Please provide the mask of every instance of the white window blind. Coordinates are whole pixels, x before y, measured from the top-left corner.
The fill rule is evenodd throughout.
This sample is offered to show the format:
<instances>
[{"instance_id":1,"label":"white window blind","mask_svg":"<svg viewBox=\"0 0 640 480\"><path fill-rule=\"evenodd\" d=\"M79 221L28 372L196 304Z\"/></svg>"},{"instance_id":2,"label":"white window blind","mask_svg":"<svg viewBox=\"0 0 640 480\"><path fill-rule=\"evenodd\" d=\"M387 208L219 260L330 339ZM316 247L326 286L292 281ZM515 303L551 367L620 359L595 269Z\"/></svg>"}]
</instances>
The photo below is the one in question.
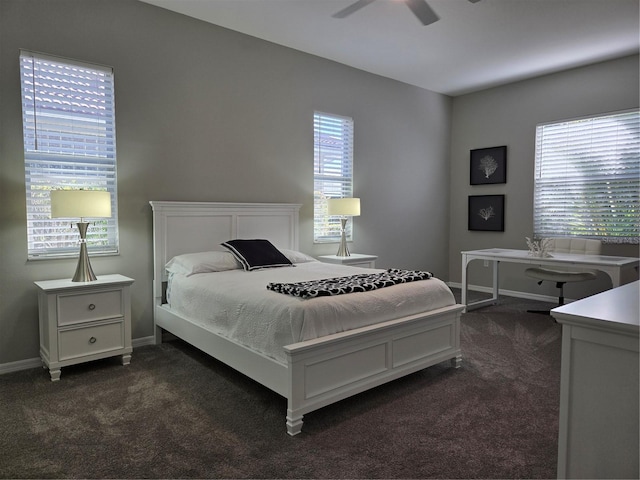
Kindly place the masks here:
<instances>
[{"instance_id":1,"label":"white window blind","mask_svg":"<svg viewBox=\"0 0 640 480\"><path fill-rule=\"evenodd\" d=\"M87 64L21 50L20 55L25 166L28 248L29 258L78 255L79 231L66 220L50 219L50 190L57 189L107 190L111 193L112 217L95 222L87 232L87 249L93 253L114 253L118 252L116 157L113 70L108 67Z\"/></svg>"},{"instance_id":2,"label":"white window blind","mask_svg":"<svg viewBox=\"0 0 640 480\"><path fill-rule=\"evenodd\" d=\"M539 238L554 236L574 236L599 239L606 243L639 243L640 193L640 119L638 111L625 111L589 118L585 118L539 125L536 132L535 180L534 191L534 235Z\"/></svg>"},{"instance_id":3,"label":"white window blind","mask_svg":"<svg viewBox=\"0 0 640 480\"><path fill-rule=\"evenodd\" d=\"M338 242L341 237L341 221L336 217L328 217L327 212L327 198L345 198L353 196L353 122L351 118L323 113L315 112L314 117L314 242ZM352 222L347 222L347 238L352 239Z\"/></svg>"}]
</instances>

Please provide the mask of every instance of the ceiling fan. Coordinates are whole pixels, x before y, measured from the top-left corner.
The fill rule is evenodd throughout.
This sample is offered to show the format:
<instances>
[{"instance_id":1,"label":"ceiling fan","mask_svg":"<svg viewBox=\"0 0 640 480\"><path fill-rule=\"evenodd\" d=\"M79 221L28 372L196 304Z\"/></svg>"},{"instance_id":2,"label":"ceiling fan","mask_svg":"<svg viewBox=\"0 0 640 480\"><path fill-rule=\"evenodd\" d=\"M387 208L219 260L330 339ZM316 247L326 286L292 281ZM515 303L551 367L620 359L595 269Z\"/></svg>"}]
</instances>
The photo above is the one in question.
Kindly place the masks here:
<instances>
[{"instance_id":1,"label":"ceiling fan","mask_svg":"<svg viewBox=\"0 0 640 480\"><path fill-rule=\"evenodd\" d=\"M425 0L403 0L403 1L420 21L425 26L440 20L438 16L430 7ZM357 0L356 2L332 15L335 18L344 18L359 10L375 1L376 0ZM476 3L481 0L467 0L471 3Z\"/></svg>"}]
</instances>

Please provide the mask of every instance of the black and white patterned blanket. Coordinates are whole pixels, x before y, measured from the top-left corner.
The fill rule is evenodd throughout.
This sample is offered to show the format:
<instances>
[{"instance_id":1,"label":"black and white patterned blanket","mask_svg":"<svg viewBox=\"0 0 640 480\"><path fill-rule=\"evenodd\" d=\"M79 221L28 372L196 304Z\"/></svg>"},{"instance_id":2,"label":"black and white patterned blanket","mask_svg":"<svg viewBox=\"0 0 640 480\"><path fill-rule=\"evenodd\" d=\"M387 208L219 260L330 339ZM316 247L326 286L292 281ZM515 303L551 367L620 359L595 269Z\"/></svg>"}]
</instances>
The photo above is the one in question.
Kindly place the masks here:
<instances>
[{"instance_id":1,"label":"black and white patterned blanket","mask_svg":"<svg viewBox=\"0 0 640 480\"><path fill-rule=\"evenodd\" d=\"M432 273L424 271L413 271L394 269L389 269L384 272L368 274L363 274L294 283L268 283L267 289L280 293L296 296L306 299L324 296L330 296L358 292L364 292L394 285L432 278Z\"/></svg>"}]
</instances>

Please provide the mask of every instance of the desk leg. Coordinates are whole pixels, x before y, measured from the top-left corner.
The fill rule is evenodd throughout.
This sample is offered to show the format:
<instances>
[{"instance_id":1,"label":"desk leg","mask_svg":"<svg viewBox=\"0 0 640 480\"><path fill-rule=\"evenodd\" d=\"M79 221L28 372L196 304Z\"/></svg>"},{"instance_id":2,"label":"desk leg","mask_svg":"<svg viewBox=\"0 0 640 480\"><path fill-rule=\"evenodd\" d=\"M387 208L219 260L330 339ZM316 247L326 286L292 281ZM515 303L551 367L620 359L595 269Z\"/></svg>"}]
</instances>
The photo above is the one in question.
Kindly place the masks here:
<instances>
[{"instance_id":1,"label":"desk leg","mask_svg":"<svg viewBox=\"0 0 640 480\"><path fill-rule=\"evenodd\" d=\"M492 300L494 300L496 304L497 303L499 296L499 265L500 261L494 260L493 263L493 293Z\"/></svg>"},{"instance_id":2,"label":"desk leg","mask_svg":"<svg viewBox=\"0 0 640 480\"><path fill-rule=\"evenodd\" d=\"M627 282L634 281L637 279L637 272L635 276L632 272L633 268L637 271L638 266L632 266L624 268L624 269L618 266L598 266L597 269L605 273L609 276L612 283L612 288L618 287Z\"/></svg>"},{"instance_id":3,"label":"desk leg","mask_svg":"<svg viewBox=\"0 0 640 480\"><path fill-rule=\"evenodd\" d=\"M621 268L613 266L598 266L597 269L605 273L609 276L612 284L612 288L615 288L621 285Z\"/></svg>"},{"instance_id":4,"label":"desk leg","mask_svg":"<svg viewBox=\"0 0 640 480\"><path fill-rule=\"evenodd\" d=\"M461 303L466 306L467 304L467 269L468 263L466 254L462 253L462 280Z\"/></svg>"},{"instance_id":5,"label":"desk leg","mask_svg":"<svg viewBox=\"0 0 640 480\"><path fill-rule=\"evenodd\" d=\"M499 294L499 261L493 261L493 291L492 298L471 303L468 300L468 264L473 260L478 260L474 258L469 258L463 253L462 260L462 289L461 302L465 307L465 312L488 305L493 305L497 303Z\"/></svg>"},{"instance_id":6,"label":"desk leg","mask_svg":"<svg viewBox=\"0 0 640 480\"><path fill-rule=\"evenodd\" d=\"M610 275L612 282L612 288L620 287L621 283L621 274L620 269L616 269L614 273Z\"/></svg>"}]
</instances>

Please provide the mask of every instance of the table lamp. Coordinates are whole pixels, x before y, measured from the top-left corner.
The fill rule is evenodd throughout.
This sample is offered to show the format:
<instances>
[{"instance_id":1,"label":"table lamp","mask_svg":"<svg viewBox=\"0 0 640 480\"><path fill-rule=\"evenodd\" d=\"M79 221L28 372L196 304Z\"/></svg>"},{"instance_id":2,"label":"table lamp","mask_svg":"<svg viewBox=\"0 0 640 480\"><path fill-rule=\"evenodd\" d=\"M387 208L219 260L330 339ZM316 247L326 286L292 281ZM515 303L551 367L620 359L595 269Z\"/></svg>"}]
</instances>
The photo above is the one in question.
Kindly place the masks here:
<instances>
[{"instance_id":1,"label":"table lamp","mask_svg":"<svg viewBox=\"0 0 640 480\"><path fill-rule=\"evenodd\" d=\"M338 198L336 199L328 199L328 215L340 217L341 221L341 242L336 256L350 256L350 253L347 247L346 234L346 224L348 217L360 215L360 198Z\"/></svg>"},{"instance_id":2,"label":"table lamp","mask_svg":"<svg viewBox=\"0 0 640 480\"><path fill-rule=\"evenodd\" d=\"M111 202L110 193L106 191L78 190L52 190L50 194L51 206L51 218L79 218L77 225L80 235L80 253L75 274L71 281L76 282L91 282L97 279L92 269L87 252L86 235L89 223L84 220L88 218L111 218Z\"/></svg>"}]
</instances>

